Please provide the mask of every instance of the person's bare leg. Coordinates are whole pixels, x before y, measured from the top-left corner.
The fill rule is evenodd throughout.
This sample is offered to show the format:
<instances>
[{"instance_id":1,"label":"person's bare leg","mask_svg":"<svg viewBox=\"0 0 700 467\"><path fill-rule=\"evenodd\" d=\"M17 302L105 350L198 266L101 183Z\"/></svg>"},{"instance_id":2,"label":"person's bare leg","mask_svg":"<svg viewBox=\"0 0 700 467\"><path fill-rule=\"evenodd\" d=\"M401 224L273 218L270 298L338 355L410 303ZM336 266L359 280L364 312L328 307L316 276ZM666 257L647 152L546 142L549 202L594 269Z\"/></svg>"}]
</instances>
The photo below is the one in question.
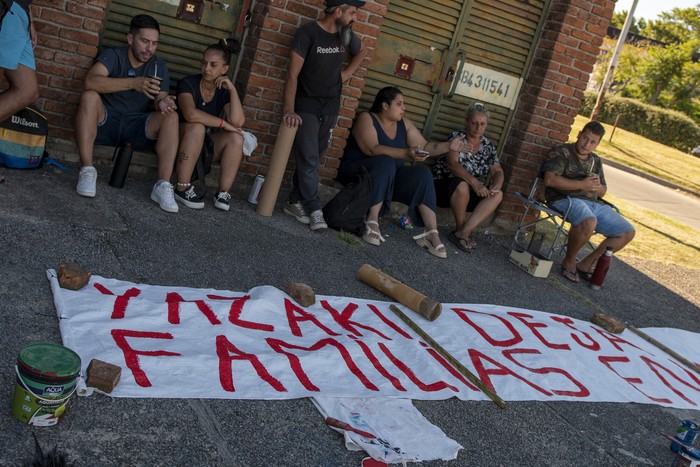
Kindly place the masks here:
<instances>
[{"instance_id":1,"label":"person's bare leg","mask_svg":"<svg viewBox=\"0 0 700 467\"><path fill-rule=\"evenodd\" d=\"M607 247L612 247L614 253L625 247L634 237L636 232L632 230L624 232L618 236L607 238L597 246L597 248L590 253L578 263L578 269L582 271L591 272L593 266L598 259L605 251Z\"/></svg>"},{"instance_id":2,"label":"person's bare leg","mask_svg":"<svg viewBox=\"0 0 700 467\"><path fill-rule=\"evenodd\" d=\"M577 226L570 228L568 235L566 255L562 263L562 267L570 271L575 271L577 263L577 254L582 247L587 244L594 232L597 224L595 217L591 217L581 221Z\"/></svg>"},{"instance_id":3,"label":"person's bare leg","mask_svg":"<svg viewBox=\"0 0 700 467\"><path fill-rule=\"evenodd\" d=\"M174 112L164 114L160 112L153 112L147 124L147 133L150 138L157 135L156 152L158 156L158 179L163 180L170 181L171 178L178 149L179 137L178 114Z\"/></svg>"},{"instance_id":4,"label":"person's bare leg","mask_svg":"<svg viewBox=\"0 0 700 467\"><path fill-rule=\"evenodd\" d=\"M501 202L503 196L502 192L497 192L481 200L477 205L469 218L465 223L459 232L459 236L466 239L471 246L475 246L475 241L470 238L476 228L477 228L493 214Z\"/></svg>"},{"instance_id":5,"label":"person's bare leg","mask_svg":"<svg viewBox=\"0 0 700 467\"><path fill-rule=\"evenodd\" d=\"M425 226L425 231L437 230L437 222L436 213L426 205L422 204L417 207L417 208ZM428 239L435 248L442 243L442 242L438 233L432 233L427 236Z\"/></svg>"},{"instance_id":6,"label":"person's bare leg","mask_svg":"<svg viewBox=\"0 0 700 467\"><path fill-rule=\"evenodd\" d=\"M243 137L240 133L234 132L220 132L213 135L215 154L220 154L220 160L221 172L219 184L219 192L229 192L234 182L234 181L243 156Z\"/></svg>"},{"instance_id":7,"label":"person's bare leg","mask_svg":"<svg viewBox=\"0 0 700 467\"><path fill-rule=\"evenodd\" d=\"M9 88L0 94L0 121L4 121L12 115L23 108L33 103L39 96L39 91L37 78L35 70L20 64L16 70L3 69L5 77L9 84Z\"/></svg>"},{"instance_id":8,"label":"person's bare leg","mask_svg":"<svg viewBox=\"0 0 700 467\"><path fill-rule=\"evenodd\" d=\"M177 181L177 188L181 191L187 188L190 182L194 168L200 155L204 139L206 129L203 124L195 123L185 123L179 124L180 140L177 155L176 169Z\"/></svg>"},{"instance_id":9,"label":"person's bare leg","mask_svg":"<svg viewBox=\"0 0 700 467\"><path fill-rule=\"evenodd\" d=\"M455 222L455 231L459 232L464 228L466 216L466 211L470 197L469 187L466 181L462 181L452 194L449 201Z\"/></svg>"},{"instance_id":10,"label":"person's bare leg","mask_svg":"<svg viewBox=\"0 0 700 467\"><path fill-rule=\"evenodd\" d=\"M105 109L100 96L96 91L84 91L81 96L78 107L75 120L75 132L81 167L93 166L93 149L97 131L97 126L105 117Z\"/></svg>"}]
</instances>

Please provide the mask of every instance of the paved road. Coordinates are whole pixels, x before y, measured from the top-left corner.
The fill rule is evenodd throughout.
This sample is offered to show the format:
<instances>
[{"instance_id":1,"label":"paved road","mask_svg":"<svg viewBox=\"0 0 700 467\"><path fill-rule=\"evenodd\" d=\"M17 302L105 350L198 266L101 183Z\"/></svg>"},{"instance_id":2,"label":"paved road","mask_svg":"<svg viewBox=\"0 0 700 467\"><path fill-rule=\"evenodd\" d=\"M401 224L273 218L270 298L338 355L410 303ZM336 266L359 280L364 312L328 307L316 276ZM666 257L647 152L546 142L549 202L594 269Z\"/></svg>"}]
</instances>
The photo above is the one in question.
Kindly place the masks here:
<instances>
[{"instance_id":1,"label":"paved road","mask_svg":"<svg viewBox=\"0 0 700 467\"><path fill-rule=\"evenodd\" d=\"M604 168L609 193L614 196L634 203L638 205L664 214L671 218L679 221L700 231L700 200L692 196L658 184L633 174L628 173L608 165Z\"/></svg>"},{"instance_id":2,"label":"paved road","mask_svg":"<svg viewBox=\"0 0 700 467\"><path fill-rule=\"evenodd\" d=\"M367 262L442 303L480 303L539 310L588 321L594 311L603 311L641 327L672 327L700 333L699 307L619 259L601 291L567 281L558 274L558 260L548 279L533 278L508 262L510 235L477 234L478 249L464 254L447 241L448 260L438 259L419 249L394 219L382 218L381 227L388 240L379 247L350 242L332 232L316 234L281 212L280 205L271 218L259 216L246 200L250 187L237 182L230 212L217 211L208 196L205 209L166 214L149 199L153 177L130 173L124 190L108 187L109 167L99 167L98 194L92 200L75 195L76 174L46 167L36 170L12 171L0 168L7 179L0 189L0 327L0 467L21 466L31 461L35 448L34 433L46 453L55 446L77 467L165 466L276 467L358 467L364 454L346 450L341 436L327 427L309 399L271 400L116 398L101 396L73 399L64 421L57 427L35 428L16 421L10 410L18 351L30 342L61 342L59 325L45 270L68 260L101 275L139 283L245 291L264 284L284 288L289 281L307 282L320 294L383 300L387 298L356 279L356 271ZM503 411L490 402L473 400L413 401L423 415L464 447L455 461L431 461L420 467L507 466L670 466L674 457L659 432L673 432L683 419L700 420L700 410L672 410L653 404L579 402L572 396L570 401L510 401ZM667 379L669 385L697 399L698 389ZM623 379L630 377L623 362L617 362L610 370ZM629 382L643 393L647 390L641 379ZM497 384L506 376L489 369ZM650 370L644 378L668 377ZM440 225L444 241L451 226ZM534 355L529 367L542 368ZM463 345L468 346L472 338L465 335Z\"/></svg>"}]
</instances>

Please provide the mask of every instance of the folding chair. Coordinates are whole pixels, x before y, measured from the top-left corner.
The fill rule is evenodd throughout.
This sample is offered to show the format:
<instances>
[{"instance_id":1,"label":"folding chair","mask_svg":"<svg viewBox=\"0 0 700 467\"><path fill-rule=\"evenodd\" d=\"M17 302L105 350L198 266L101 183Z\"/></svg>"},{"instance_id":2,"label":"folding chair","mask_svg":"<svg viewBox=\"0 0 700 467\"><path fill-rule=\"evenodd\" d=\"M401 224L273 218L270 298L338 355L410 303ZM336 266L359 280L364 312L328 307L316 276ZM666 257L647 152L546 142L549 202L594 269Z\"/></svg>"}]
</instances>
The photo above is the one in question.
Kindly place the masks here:
<instances>
[{"instance_id":1,"label":"folding chair","mask_svg":"<svg viewBox=\"0 0 700 467\"><path fill-rule=\"evenodd\" d=\"M560 252L566 248L566 242L568 231L565 226L570 204L564 213L557 211L546 205L543 192L544 182L543 166L540 167L527 196L519 192L514 193L517 198L523 202L525 209L519 220L512 242L512 248L522 250L529 250L529 241L525 242L530 232L533 238L539 223L548 223L553 225L554 231L553 239L542 244L545 248L544 254L540 249L539 253L548 259L556 252ZM529 217L537 217L534 221L527 222Z\"/></svg>"},{"instance_id":2,"label":"folding chair","mask_svg":"<svg viewBox=\"0 0 700 467\"><path fill-rule=\"evenodd\" d=\"M511 249L529 250L529 241L525 241L528 233L532 230L532 239L539 223L551 223L554 229L553 239L543 242L544 252L539 251L545 258L550 259L554 253L560 253L566 249L567 244L568 230L566 226L568 213L571 207L571 198L567 197L568 203L567 208L563 213L547 205L543 194L544 180L544 163L539 168L535 179L527 196L518 192L514 193L517 198L523 202L525 209L518 223L512 242ZM615 211L620 212L617 207L602 199L598 199L604 203L610 205ZM536 216L536 220L527 223L528 217ZM587 245L592 249L596 248L590 240Z\"/></svg>"}]
</instances>

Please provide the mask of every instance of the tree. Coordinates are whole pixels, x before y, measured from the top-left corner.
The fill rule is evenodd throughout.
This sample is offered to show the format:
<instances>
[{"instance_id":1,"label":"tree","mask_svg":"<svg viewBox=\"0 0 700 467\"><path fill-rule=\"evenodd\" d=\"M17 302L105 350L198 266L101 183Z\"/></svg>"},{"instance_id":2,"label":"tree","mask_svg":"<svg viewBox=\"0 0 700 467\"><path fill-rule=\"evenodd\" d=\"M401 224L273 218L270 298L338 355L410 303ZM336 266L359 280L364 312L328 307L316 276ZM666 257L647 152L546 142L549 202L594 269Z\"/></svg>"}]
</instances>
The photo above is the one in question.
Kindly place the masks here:
<instances>
[{"instance_id":1,"label":"tree","mask_svg":"<svg viewBox=\"0 0 700 467\"><path fill-rule=\"evenodd\" d=\"M661 13L658 20L650 20L640 32L644 36L664 42L678 44L683 43L700 38L700 5L693 8L687 8L685 9L675 8L668 12Z\"/></svg>"},{"instance_id":2,"label":"tree","mask_svg":"<svg viewBox=\"0 0 700 467\"><path fill-rule=\"evenodd\" d=\"M614 12L610 22L610 26L622 30L627 17L629 13L627 10L623 10L619 12ZM642 18L638 20L635 16L632 21L629 31L630 33L639 34L642 29L646 26L646 21Z\"/></svg>"},{"instance_id":3,"label":"tree","mask_svg":"<svg viewBox=\"0 0 700 467\"><path fill-rule=\"evenodd\" d=\"M653 105L662 105L684 112L700 123L700 64L696 63L700 54L700 4L694 8L681 9L677 8L660 14L658 20L646 21L633 21L630 31L637 29L640 36L662 42L666 45L652 45L648 43L639 43L635 46L627 44L623 47L610 91L625 97L631 97ZM611 55L601 53L600 64L595 78L601 80L600 73L604 74ZM621 28L628 12L622 12L613 14L611 25ZM606 40L602 49L613 50L612 41Z\"/></svg>"},{"instance_id":4,"label":"tree","mask_svg":"<svg viewBox=\"0 0 700 467\"><path fill-rule=\"evenodd\" d=\"M648 60L640 67L639 72L644 78L641 88L645 102L653 105L657 105L662 92L669 88L674 80L678 80L682 75L684 64L692 59L692 50L689 51L686 44L673 44L665 47L657 46L651 46L649 49Z\"/></svg>"}]
</instances>

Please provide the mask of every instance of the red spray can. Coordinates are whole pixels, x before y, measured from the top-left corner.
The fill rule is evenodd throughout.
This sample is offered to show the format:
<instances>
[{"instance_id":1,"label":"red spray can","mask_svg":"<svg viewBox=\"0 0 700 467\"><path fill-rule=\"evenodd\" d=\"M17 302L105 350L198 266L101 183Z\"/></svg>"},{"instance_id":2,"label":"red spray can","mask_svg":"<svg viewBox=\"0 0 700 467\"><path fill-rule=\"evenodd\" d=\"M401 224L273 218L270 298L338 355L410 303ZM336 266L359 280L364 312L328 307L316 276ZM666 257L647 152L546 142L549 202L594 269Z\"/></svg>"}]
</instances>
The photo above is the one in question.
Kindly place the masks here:
<instances>
[{"instance_id":1,"label":"red spray can","mask_svg":"<svg viewBox=\"0 0 700 467\"><path fill-rule=\"evenodd\" d=\"M613 247L607 247L605 253L599 258L593 273L590 280L590 287L595 290L597 290L601 288L606 275L612 261Z\"/></svg>"}]
</instances>

